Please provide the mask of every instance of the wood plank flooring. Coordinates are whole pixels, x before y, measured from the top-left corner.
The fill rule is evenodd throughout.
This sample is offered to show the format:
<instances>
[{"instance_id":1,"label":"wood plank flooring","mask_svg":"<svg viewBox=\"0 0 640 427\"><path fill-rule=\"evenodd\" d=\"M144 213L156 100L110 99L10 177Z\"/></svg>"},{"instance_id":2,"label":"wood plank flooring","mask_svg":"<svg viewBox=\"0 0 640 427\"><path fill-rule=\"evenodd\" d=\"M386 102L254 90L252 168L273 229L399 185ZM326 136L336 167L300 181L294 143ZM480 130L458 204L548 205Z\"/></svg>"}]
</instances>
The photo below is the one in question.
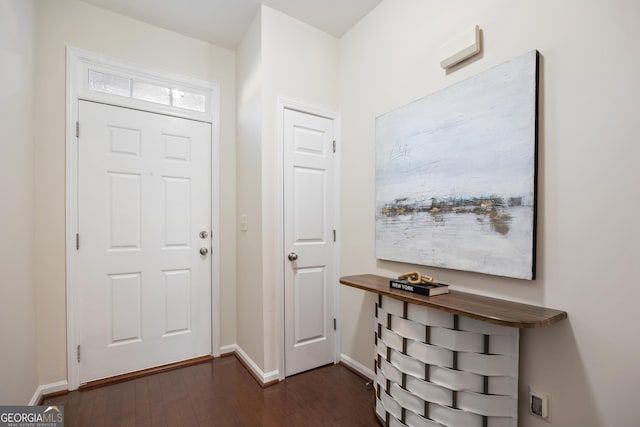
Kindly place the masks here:
<instances>
[{"instance_id":1,"label":"wood plank flooring","mask_svg":"<svg viewBox=\"0 0 640 427\"><path fill-rule=\"evenodd\" d=\"M65 416L65 426L103 426L107 427L120 426L320 426L379 426L374 410L374 391L365 387L365 380L340 365L331 365L291 377L274 386L262 389L235 357L224 357L205 363L86 391L75 391L68 394L47 399L43 404L64 406Z\"/></svg>"}]
</instances>

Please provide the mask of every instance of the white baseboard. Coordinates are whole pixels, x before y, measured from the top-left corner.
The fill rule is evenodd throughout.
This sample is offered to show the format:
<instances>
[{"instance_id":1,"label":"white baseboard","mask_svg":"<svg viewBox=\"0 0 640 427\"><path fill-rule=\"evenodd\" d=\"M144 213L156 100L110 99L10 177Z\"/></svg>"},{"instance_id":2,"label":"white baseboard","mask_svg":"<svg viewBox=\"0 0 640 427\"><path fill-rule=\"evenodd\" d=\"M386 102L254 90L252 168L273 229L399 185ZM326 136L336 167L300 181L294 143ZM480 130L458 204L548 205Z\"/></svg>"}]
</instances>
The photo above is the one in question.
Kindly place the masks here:
<instances>
[{"instance_id":1,"label":"white baseboard","mask_svg":"<svg viewBox=\"0 0 640 427\"><path fill-rule=\"evenodd\" d=\"M374 379L375 375L373 371L365 366L359 362L342 353L340 355L340 361L361 374L362 375L372 380Z\"/></svg>"},{"instance_id":2,"label":"white baseboard","mask_svg":"<svg viewBox=\"0 0 640 427\"><path fill-rule=\"evenodd\" d=\"M267 383L278 379L278 369L267 373L264 373L250 357L236 344L224 346L220 348L220 354L236 353L256 375L260 378L263 383ZM65 380L40 386L39 385L28 404L30 406L37 406L42 396L53 393L65 390L68 390L68 382Z\"/></svg>"},{"instance_id":3,"label":"white baseboard","mask_svg":"<svg viewBox=\"0 0 640 427\"><path fill-rule=\"evenodd\" d=\"M265 384L279 379L278 370L276 370L266 373L264 373L252 359L238 345L234 345L236 355L242 359L245 363L258 378ZM230 345L226 347L231 347Z\"/></svg>"},{"instance_id":4,"label":"white baseboard","mask_svg":"<svg viewBox=\"0 0 640 427\"><path fill-rule=\"evenodd\" d=\"M220 349L220 354L223 355L236 352L238 347L237 346L236 344L230 344L232 345L222 346Z\"/></svg>"},{"instance_id":5,"label":"white baseboard","mask_svg":"<svg viewBox=\"0 0 640 427\"><path fill-rule=\"evenodd\" d=\"M38 405L42 396L53 393L65 390L68 390L68 384L66 380L57 382L38 386L33 396L28 404L30 406L34 406Z\"/></svg>"}]
</instances>

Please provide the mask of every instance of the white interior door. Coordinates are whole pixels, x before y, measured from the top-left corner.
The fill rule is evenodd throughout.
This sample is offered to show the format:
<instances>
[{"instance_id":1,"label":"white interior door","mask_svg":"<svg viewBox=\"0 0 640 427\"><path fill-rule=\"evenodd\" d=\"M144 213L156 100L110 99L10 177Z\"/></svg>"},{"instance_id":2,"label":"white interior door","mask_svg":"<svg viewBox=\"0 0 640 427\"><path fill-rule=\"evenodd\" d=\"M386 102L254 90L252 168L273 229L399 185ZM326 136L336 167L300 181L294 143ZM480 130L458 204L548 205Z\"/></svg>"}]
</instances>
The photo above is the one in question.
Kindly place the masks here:
<instances>
[{"instance_id":1,"label":"white interior door","mask_svg":"<svg viewBox=\"0 0 640 427\"><path fill-rule=\"evenodd\" d=\"M334 154L333 150L334 132L334 120L296 111L285 109L284 118L284 214L285 284L285 375L290 375L334 362L335 339L333 305L335 249L334 236Z\"/></svg>"},{"instance_id":2,"label":"white interior door","mask_svg":"<svg viewBox=\"0 0 640 427\"><path fill-rule=\"evenodd\" d=\"M211 354L211 169L211 124L85 101L79 101L79 119L81 131L79 138L78 207L79 245L76 276L80 355L80 383Z\"/></svg>"}]
</instances>

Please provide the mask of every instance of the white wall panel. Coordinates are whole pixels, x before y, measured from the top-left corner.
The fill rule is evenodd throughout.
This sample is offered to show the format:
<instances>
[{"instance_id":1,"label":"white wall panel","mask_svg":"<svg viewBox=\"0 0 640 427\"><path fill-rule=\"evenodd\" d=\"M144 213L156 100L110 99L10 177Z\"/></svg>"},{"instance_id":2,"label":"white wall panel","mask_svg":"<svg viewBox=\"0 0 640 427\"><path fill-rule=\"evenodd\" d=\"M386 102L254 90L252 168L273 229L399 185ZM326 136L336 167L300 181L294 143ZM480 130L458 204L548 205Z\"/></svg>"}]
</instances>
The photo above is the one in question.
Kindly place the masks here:
<instances>
[{"instance_id":1,"label":"white wall panel","mask_svg":"<svg viewBox=\"0 0 640 427\"><path fill-rule=\"evenodd\" d=\"M44 229L41 233L37 233L34 226L38 190L46 184L37 179L34 161L37 138L33 137L38 124L35 119L34 108L40 101L39 92L33 88L34 76L42 67L37 66L36 43L38 0L4 0L0 4L0 80L4 83L4 89L0 98L0 128L2 132L2 142L0 146L0 225L3 234L0 243L0 270L2 274L2 284L0 288L0 341L2 345L2 362L0 366L0 402L4 405L22 405L28 403L39 384L43 384L37 357L49 357L46 351L42 351L41 337L64 343L64 328L53 338L49 338L49 334L37 329L37 322L50 320L35 305L35 300L40 300L34 253L42 245L43 233L51 233L51 228ZM48 298L42 298L45 306L64 310L64 299L61 304ZM44 210L41 215L49 217L57 211L64 212L63 205ZM64 244L55 249L61 256L64 269ZM51 283L51 277L44 275L42 281ZM55 157L62 160L64 151L60 151ZM46 251L48 263L52 253ZM64 291L63 285L59 292L62 298Z\"/></svg>"}]
</instances>

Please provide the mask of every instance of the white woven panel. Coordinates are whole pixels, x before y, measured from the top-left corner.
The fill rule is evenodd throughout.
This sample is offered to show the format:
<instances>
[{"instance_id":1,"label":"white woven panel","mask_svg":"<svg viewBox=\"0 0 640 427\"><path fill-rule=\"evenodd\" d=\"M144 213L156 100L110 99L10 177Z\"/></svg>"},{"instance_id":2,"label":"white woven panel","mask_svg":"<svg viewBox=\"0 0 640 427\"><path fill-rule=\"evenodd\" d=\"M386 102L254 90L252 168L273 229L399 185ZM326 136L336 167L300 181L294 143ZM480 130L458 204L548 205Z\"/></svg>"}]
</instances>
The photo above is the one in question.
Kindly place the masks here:
<instances>
[{"instance_id":1,"label":"white woven panel","mask_svg":"<svg viewBox=\"0 0 640 427\"><path fill-rule=\"evenodd\" d=\"M453 393L450 389L437 385L433 383L416 378L407 376L406 380L406 387L408 391L419 397L424 401L436 403L445 406L451 406L453 403ZM421 409L418 413L422 413Z\"/></svg>"},{"instance_id":2,"label":"white woven panel","mask_svg":"<svg viewBox=\"0 0 640 427\"><path fill-rule=\"evenodd\" d=\"M419 415L415 414L411 412L407 412L405 416L406 420L406 425L418 427L443 427L443 425L434 421L426 419Z\"/></svg>"},{"instance_id":3,"label":"white woven panel","mask_svg":"<svg viewBox=\"0 0 640 427\"><path fill-rule=\"evenodd\" d=\"M448 388L455 391L461 391L465 390L477 392L483 392L484 380L483 376L478 375L468 372L446 368L438 367L432 365L430 368L430 380L434 383Z\"/></svg>"},{"instance_id":4,"label":"white woven panel","mask_svg":"<svg viewBox=\"0 0 640 427\"><path fill-rule=\"evenodd\" d=\"M384 384L384 380L389 380L398 384L402 384L402 372L393 365L385 360L386 359L381 359L381 368L378 369L378 375L382 375L382 379Z\"/></svg>"},{"instance_id":5,"label":"white woven panel","mask_svg":"<svg viewBox=\"0 0 640 427\"><path fill-rule=\"evenodd\" d=\"M390 427L406 427L406 424L405 424L398 420L394 417L390 417L389 423L388 423Z\"/></svg>"},{"instance_id":6,"label":"white woven panel","mask_svg":"<svg viewBox=\"0 0 640 427\"><path fill-rule=\"evenodd\" d=\"M406 303L392 298L381 296L376 307L376 413L388 426L443 427L517 427L518 362L519 330L484 322L419 305Z\"/></svg>"},{"instance_id":7,"label":"white woven panel","mask_svg":"<svg viewBox=\"0 0 640 427\"><path fill-rule=\"evenodd\" d=\"M448 367L453 367L453 351L440 347L418 341L407 341L407 355L419 360L426 364Z\"/></svg>"}]
</instances>

